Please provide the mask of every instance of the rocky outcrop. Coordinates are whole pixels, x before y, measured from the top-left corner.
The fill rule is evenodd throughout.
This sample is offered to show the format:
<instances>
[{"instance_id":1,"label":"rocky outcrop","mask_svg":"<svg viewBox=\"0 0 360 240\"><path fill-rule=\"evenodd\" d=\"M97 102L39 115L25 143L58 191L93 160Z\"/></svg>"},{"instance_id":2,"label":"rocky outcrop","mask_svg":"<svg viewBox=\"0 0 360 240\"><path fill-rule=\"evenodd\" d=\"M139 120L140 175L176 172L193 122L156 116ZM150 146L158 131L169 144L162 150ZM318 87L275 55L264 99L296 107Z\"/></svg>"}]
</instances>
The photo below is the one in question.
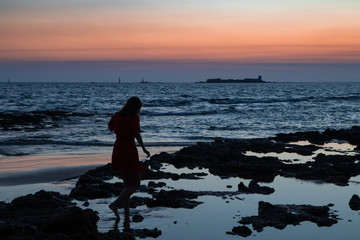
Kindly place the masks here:
<instances>
[{"instance_id":1,"label":"rocky outcrop","mask_svg":"<svg viewBox=\"0 0 360 240\"><path fill-rule=\"evenodd\" d=\"M97 223L99 219L96 212L90 209L84 209L77 207L70 197L56 192L47 192L42 190L36 193L16 198L10 203L0 202L0 239L6 240L51 239L82 240L134 240L136 236L142 238L151 237L155 238L161 235L161 231L157 229L128 229L124 232L120 232L115 230L111 230L106 233L99 233L97 227ZM142 221L143 217L137 214L133 219L134 223Z\"/></svg>"},{"instance_id":2,"label":"rocky outcrop","mask_svg":"<svg viewBox=\"0 0 360 240\"><path fill-rule=\"evenodd\" d=\"M292 133L286 134L277 134L273 140L280 141L289 142L304 141L306 140L312 143L321 145L328 141L335 139L347 141L352 144L359 146L360 144L360 126L354 126L349 129L342 129L338 130L328 129L321 133L317 131L301 132Z\"/></svg>"},{"instance_id":3,"label":"rocky outcrop","mask_svg":"<svg viewBox=\"0 0 360 240\"><path fill-rule=\"evenodd\" d=\"M155 194L153 198L146 202L147 207L156 207L163 206L161 207L180 208L186 208L191 209L196 207L197 206L203 202L194 201L189 199L194 199L198 197L198 193L190 191L181 190L177 190L169 191L161 190L161 191Z\"/></svg>"},{"instance_id":4,"label":"rocky outcrop","mask_svg":"<svg viewBox=\"0 0 360 240\"><path fill-rule=\"evenodd\" d=\"M0 209L1 220L0 225L0 238L3 239L76 239L96 239L98 232L96 224L99 218L93 210L89 209L84 210L75 206L70 197L54 192L40 191L36 193L14 199L10 204L2 203Z\"/></svg>"},{"instance_id":5,"label":"rocky outcrop","mask_svg":"<svg viewBox=\"0 0 360 240\"><path fill-rule=\"evenodd\" d=\"M333 183L337 185L342 186L348 185L348 182L351 177L356 176L360 174L360 167L359 156L332 155L327 155L320 153L315 158L313 162L308 162L304 164L288 164L282 167L280 175L287 177L294 177L298 179L307 180L318 180L329 183Z\"/></svg>"},{"instance_id":6,"label":"rocky outcrop","mask_svg":"<svg viewBox=\"0 0 360 240\"><path fill-rule=\"evenodd\" d=\"M292 177L303 180L313 180L331 183L341 186L347 185L350 178L360 174L360 156L330 155L319 154L311 161L302 164L282 161L275 157L265 157L247 156L245 153L249 151L260 153L267 153L271 152L280 153L286 152L295 153L306 156L313 155L321 146L311 145L313 144L303 146L294 144L294 142L305 140L318 144L322 144L326 141L337 140L344 140L359 146L360 140L360 127L353 127L348 130L327 130L322 133L318 132L305 132L290 134L279 134L275 138L261 139L248 139L240 140L218 139L210 143L197 143L196 145L184 148L174 154L160 153L162 154L152 156L151 161L155 161L157 167L162 163L172 164L178 168L188 167L189 168L204 168L208 169L210 173L224 178L237 177L254 180L258 182L272 182L276 176Z\"/></svg>"},{"instance_id":7,"label":"rocky outcrop","mask_svg":"<svg viewBox=\"0 0 360 240\"><path fill-rule=\"evenodd\" d=\"M238 227L233 227L232 231L231 232L227 232L227 234L232 235L238 235L244 237L250 236L252 233L252 232L248 227L244 226L236 226Z\"/></svg>"},{"instance_id":8,"label":"rocky outcrop","mask_svg":"<svg viewBox=\"0 0 360 240\"><path fill-rule=\"evenodd\" d=\"M119 183L112 183L100 182L102 183L90 184L84 184L78 185L74 188L71 191L69 195L71 197L78 200L82 200L104 198L109 198L113 196L118 195L120 194L122 189L123 189L123 183L117 182Z\"/></svg>"},{"instance_id":9,"label":"rocky outcrop","mask_svg":"<svg viewBox=\"0 0 360 240\"><path fill-rule=\"evenodd\" d=\"M351 209L355 211L360 210L360 197L358 195L354 194L350 200L349 202L349 206Z\"/></svg>"},{"instance_id":10,"label":"rocky outcrop","mask_svg":"<svg viewBox=\"0 0 360 240\"><path fill-rule=\"evenodd\" d=\"M268 187L264 186L260 186L256 181L251 181L248 186L247 188L243 182L241 182L238 186L238 191L244 193L252 193L263 194L267 195L272 193L276 190L273 188Z\"/></svg>"},{"instance_id":11,"label":"rocky outcrop","mask_svg":"<svg viewBox=\"0 0 360 240\"><path fill-rule=\"evenodd\" d=\"M258 216L243 217L239 222L239 223L247 225L252 224L253 229L259 232L263 231L263 227L273 227L279 229L284 229L288 225L297 225L304 221L309 221L315 223L320 227L327 226L331 226L337 223L337 217L330 212L330 208L327 206L296 205L274 205L266 202L260 201L258 207Z\"/></svg>"}]
</instances>

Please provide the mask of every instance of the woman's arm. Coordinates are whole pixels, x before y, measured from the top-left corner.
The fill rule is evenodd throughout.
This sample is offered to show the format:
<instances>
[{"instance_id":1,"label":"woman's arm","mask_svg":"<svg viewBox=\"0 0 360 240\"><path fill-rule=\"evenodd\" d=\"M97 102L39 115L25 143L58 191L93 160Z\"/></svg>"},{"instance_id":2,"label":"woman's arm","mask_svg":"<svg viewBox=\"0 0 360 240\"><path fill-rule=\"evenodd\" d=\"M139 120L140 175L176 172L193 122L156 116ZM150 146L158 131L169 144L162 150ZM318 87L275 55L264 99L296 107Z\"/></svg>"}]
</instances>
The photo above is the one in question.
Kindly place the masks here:
<instances>
[{"instance_id":1,"label":"woman's arm","mask_svg":"<svg viewBox=\"0 0 360 240\"><path fill-rule=\"evenodd\" d=\"M135 137L141 147L143 151L147 156L147 159L150 155L150 152L145 148L141 135L139 132L136 132L135 135Z\"/></svg>"}]
</instances>

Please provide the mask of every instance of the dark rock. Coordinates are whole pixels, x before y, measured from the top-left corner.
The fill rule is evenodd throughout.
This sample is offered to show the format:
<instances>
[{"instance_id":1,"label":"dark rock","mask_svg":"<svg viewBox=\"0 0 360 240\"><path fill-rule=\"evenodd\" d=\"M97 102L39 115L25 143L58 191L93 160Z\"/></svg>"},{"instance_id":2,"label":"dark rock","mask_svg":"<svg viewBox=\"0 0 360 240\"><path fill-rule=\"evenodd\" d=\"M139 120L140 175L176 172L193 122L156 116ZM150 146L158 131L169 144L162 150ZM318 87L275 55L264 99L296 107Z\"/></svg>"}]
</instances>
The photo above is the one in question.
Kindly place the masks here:
<instances>
[{"instance_id":1,"label":"dark rock","mask_svg":"<svg viewBox=\"0 0 360 240\"><path fill-rule=\"evenodd\" d=\"M136 208L136 207L145 205L150 199L151 198L144 197L132 196L130 202L130 208Z\"/></svg>"},{"instance_id":2,"label":"dark rock","mask_svg":"<svg viewBox=\"0 0 360 240\"><path fill-rule=\"evenodd\" d=\"M347 141L354 145L360 145L360 126L354 126L349 129L342 129L338 130L328 129L321 133L317 131L301 132L292 133L284 134L277 134L275 138L271 139L278 141L290 142L303 141L308 141L315 144L322 145L326 142L334 139Z\"/></svg>"},{"instance_id":3,"label":"dark rock","mask_svg":"<svg viewBox=\"0 0 360 240\"><path fill-rule=\"evenodd\" d=\"M191 209L202 203L197 201L190 200L188 199L193 199L198 197L198 193L190 191L181 190L177 190L169 191L161 190L160 192L154 195L154 198L146 202L147 207L158 207L158 206L174 208L187 208Z\"/></svg>"},{"instance_id":4,"label":"dark rock","mask_svg":"<svg viewBox=\"0 0 360 240\"><path fill-rule=\"evenodd\" d=\"M159 229L156 228L152 229L148 229L144 228L146 229L131 229L127 231L127 232L136 237L143 238L149 238L147 237L155 238L159 237L162 233Z\"/></svg>"},{"instance_id":5,"label":"dark rock","mask_svg":"<svg viewBox=\"0 0 360 240\"><path fill-rule=\"evenodd\" d=\"M209 174L203 173L183 173L179 175L180 179L192 179L194 180L203 179L202 176L206 176Z\"/></svg>"},{"instance_id":6,"label":"dark rock","mask_svg":"<svg viewBox=\"0 0 360 240\"><path fill-rule=\"evenodd\" d=\"M171 180L176 181L180 179L180 176L178 174L174 174L171 176Z\"/></svg>"},{"instance_id":7,"label":"dark rock","mask_svg":"<svg viewBox=\"0 0 360 240\"><path fill-rule=\"evenodd\" d=\"M289 142L308 141L315 144L325 144L323 143L327 140L329 140L319 132L317 131L309 131L307 132L300 132L284 134L277 134L275 138L273 138L274 140L279 141Z\"/></svg>"},{"instance_id":8,"label":"dark rock","mask_svg":"<svg viewBox=\"0 0 360 240\"><path fill-rule=\"evenodd\" d=\"M148 169L146 169L141 175L141 179L144 180L151 180L168 179L180 179L180 178L179 174L170 173L161 171L155 171Z\"/></svg>"},{"instance_id":9,"label":"dark rock","mask_svg":"<svg viewBox=\"0 0 360 240\"><path fill-rule=\"evenodd\" d=\"M115 183L99 182L101 183L91 184L84 184L78 185L74 188L70 192L69 196L78 200L96 199L101 198L108 198L120 194L123 188L123 183Z\"/></svg>"},{"instance_id":10,"label":"dark rock","mask_svg":"<svg viewBox=\"0 0 360 240\"><path fill-rule=\"evenodd\" d=\"M114 176L118 176L119 175L114 172L113 172L111 168L111 164L109 162L109 164L102 166L96 168L92 170L90 170L84 174L80 176L76 184L77 186L87 184L97 184L102 182L106 180L111 180Z\"/></svg>"},{"instance_id":11,"label":"dark rock","mask_svg":"<svg viewBox=\"0 0 360 240\"><path fill-rule=\"evenodd\" d=\"M161 188L167 185L165 184L167 183L162 182L154 183L156 182L150 181L149 180L148 187L157 188Z\"/></svg>"},{"instance_id":12,"label":"dark rock","mask_svg":"<svg viewBox=\"0 0 360 240\"><path fill-rule=\"evenodd\" d=\"M248 187L245 186L243 182L241 182L238 186L238 190L239 192L248 193L252 193L263 194L267 195L273 193L275 190L272 188L264 186L260 186L256 181L251 181Z\"/></svg>"},{"instance_id":13,"label":"dark rock","mask_svg":"<svg viewBox=\"0 0 360 240\"><path fill-rule=\"evenodd\" d=\"M354 194L350 200L349 203L350 208L355 211L360 210L360 197L358 195Z\"/></svg>"},{"instance_id":14,"label":"dark rock","mask_svg":"<svg viewBox=\"0 0 360 240\"><path fill-rule=\"evenodd\" d=\"M326 218L321 218L316 221L318 222L316 222L319 227L329 227L337 223L337 220L336 219Z\"/></svg>"},{"instance_id":15,"label":"dark rock","mask_svg":"<svg viewBox=\"0 0 360 240\"><path fill-rule=\"evenodd\" d=\"M155 162L155 164L153 165L158 166L159 164L157 163L171 163L172 159L173 159L173 155L165 152L161 152L160 154L156 154L152 156L151 157L149 163L150 166L152 166L152 163Z\"/></svg>"},{"instance_id":16,"label":"dark rock","mask_svg":"<svg viewBox=\"0 0 360 240\"><path fill-rule=\"evenodd\" d=\"M251 235L252 233L252 232L248 227L244 226L239 226L237 227L233 227L232 231L231 232L227 232L227 234L234 235L238 235L243 237L247 237Z\"/></svg>"},{"instance_id":17,"label":"dark rock","mask_svg":"<svg viewBox=\"0 0 360 240\"><path fill-rule=\"evenodd\" d=\"M303 205L299 208L303 211L311 215L318 217L326 218L329 217L329 210L330 210L328 206L315 206L307 205Z\"/></svg>"},{"instance_id":18,"label":"dark rock","mask_svg":"<svg viewBox=\"0 0 360 240\"><path fill-rule=\"evenodd\" d=\"M72 199L67 196L54 192L39 191L39 192L22 197L16 198L9 204L4 203L0 203L0 213L1 217L0 224L0 239L67 239L71 240L80 239L87 239L92 240L99 239L99 235L96 224L99 219L96 213L90 209L82 209L73 205Z\"/></svg>"},{"instance_id":19,"label":"dark rock","mask_svg":"<svg viewBox=\"0 0 360 240\"><path fill-rule=\"evenodd\" d=\"M335 139L347 141L351 144L356 145L360 145L360 126L354 126L349 129L342 129L338 130L328 129L323 132L323 135L327 137L329 139Z\"/></svg>"},{"instance_id":20,"label":"dark rock","mask_svg":"<svg viewBox=\"0 0 360 240\"><path fill-rule=\"evenodd\" d=\"M314 145L309 145L301 146L292 144L288 144L286 150L284 151L292 153L296 153L300 155L306 156L310 156L314 154L314 150L315 151L322 148Z\"/></svg>"},{"instance_id":21,"label":"dark rock","mask_svg":"<svg viewBox=\"0 0 360 240\"><path fill-rule=\"evenodd\" d=\"M91 170L80 176L76 184L76 187L72 189L69 196L78 200L82 200L113 197L111 196L115 195L119 195L123 187L123 183L108 183L103 181L110 180L115 176L120 177L116 173L111 170L111 163Z\"/></svg>"},{"instance_id":22,"label":"dark rock","mask_svg":"<svg viewBox=\"0 0 360 240\"><path fill-rule=\"evenodd\" d=\"M36 194L31 194L24 196L16 198L11 202L11 208L14 209L25 209L23 208L40 209L49 208L53 209L67 207L76 205L74 204L76 203L72 203L72 199L69 197L61 194L57 192L49 192L42 190L41 191L34 193Z\"/></svg>"},{"instance_id":23,"label":"dark rock","mask_svg":"<svg viewBox=\"0 0 360 240\"><path fill-rule=\"evenodd\" d=\"M135 222L142 222L144 218L145 217L143 217L140 215L135 215L132 217L132 221Z\"/></svg>"},{"instance_id":24,"label":"dark rock","mask_svg":"<svg viewBox=\"0 0 360 240\"><path fill-rule=\"evenodd\" d=\"M93 210L89 209L83 210L77 207L73 207L58 215L51 217L44 223L42 227L46 233L53 234L57 233L61 233L74 236L79 235L79 236L86 235L96 235L98 232L96 223L100 219Z\"/></svg>"},{"instance_id":25,"label":"dark rock","mask_svg":"<svg viewBox=\"0 0 360 240\"><path fill-rule=\"evenodd\" d=\"M268 226L277 228L278 229L284 229L288 225L297 225L304 221L310 221L315 223L319 226L330 226L337 223L336 215L330 215L329 212L330 210L328 206L321 206L299 205L273 205L269 203L260 201L258 209L258 216L244 217L240 220L240 224L252 224L254 230L259 232L263 230L263 228Z\"/></svg>"},{"instance_id":26,"label":"dark rock","mask_svg":"<svg viewBox=\"0 0 360 240\"><path fill-rule=\"evenodd\" d=\"M99 233L99 238L97 239L106 240L135 240L135 236L133 236L133 234L126 232L121 232L117 230L110 230L109 232L105 233Z\"/></svg>"},{"instance_id":27,"label":"dark rock","mask_svg":"<svg viewBox=\"0 0 360 240\"><path fill-rule=\"evenodd\" d=\"M248 186L247 188L243 182L240 182L238 185L238 191L241 192L248 192L249 191L248 188Z\"/></svg>"},{"instance_id":28,"label":"dark rock","mask_svg":"<svg viewBox=\"0 0 360 240\"><path fill-rule=\"evenodd\" d=\"M360 174L360 163L358 160L359 156L335 155L327 155L320 153L315 158L315 162L308 162L304 164L286 164L281 167L280 175L287 177L295 177L299 179L306 180L318 180L330 183L333 183L340 186L345 186L348 184L348 180L352 177Z\"/></svg>"},{"instance_id":29,"label":"dark rock","mask_svg":"<svg viewBox=\"0 0 360 240\"><path fill-rule=\"evenodd\" d=\"M156 154L150 157L150 160L145 161L145 164L149 166L151 169L156 170L160 170L160 169L163 165L163 163L169 163L171 162L173 157L172 154L171 154L164 152L159 153L161 154Z\"/></svg>"}]
</instances>

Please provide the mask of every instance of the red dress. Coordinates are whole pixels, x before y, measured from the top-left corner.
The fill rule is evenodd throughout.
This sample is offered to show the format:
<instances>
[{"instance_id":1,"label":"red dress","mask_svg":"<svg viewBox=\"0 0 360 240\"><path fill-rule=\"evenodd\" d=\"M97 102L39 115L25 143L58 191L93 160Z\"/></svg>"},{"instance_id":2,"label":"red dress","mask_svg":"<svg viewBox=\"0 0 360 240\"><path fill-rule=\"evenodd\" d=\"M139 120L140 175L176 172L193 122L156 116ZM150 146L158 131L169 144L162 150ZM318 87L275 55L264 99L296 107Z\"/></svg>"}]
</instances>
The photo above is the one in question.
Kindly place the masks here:
<instances>
[{"instance_id":1,"label":"red dress","mask_svg":"<svg viewBox=\"0 0 360 240\"><path fill-rule=\"evenodd\" d=\"M140 173L146 170L146 166L140 162L137 149L135 142L135 133L138 132L140 133L140 121L138 115L132 115L128 116L120 115L117 111L108 124L109 129L115 133L117 138L114 144L112 156L112 169L117 172L129 174Z\"/></svg>"}]
</instances>

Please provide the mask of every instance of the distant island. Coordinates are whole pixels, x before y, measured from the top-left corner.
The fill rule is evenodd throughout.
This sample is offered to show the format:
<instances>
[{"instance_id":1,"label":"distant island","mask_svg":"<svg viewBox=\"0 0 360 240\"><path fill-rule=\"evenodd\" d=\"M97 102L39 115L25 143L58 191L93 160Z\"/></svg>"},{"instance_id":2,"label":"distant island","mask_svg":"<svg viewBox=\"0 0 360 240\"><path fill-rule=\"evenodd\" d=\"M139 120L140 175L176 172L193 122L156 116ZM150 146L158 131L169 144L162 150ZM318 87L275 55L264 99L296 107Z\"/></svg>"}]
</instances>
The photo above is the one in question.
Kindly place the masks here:
<instances>
[{"instance_id":1,"label":"distant island","mask_svg":"<svg viewBox=\"0 0 360 240\"><path fill-rule=\"evenodd\" d=\"M266 83L266 82L262 80L262 76L261 75L257 77L259 78L254 78L236 79L222 79L218 78L214 79L207 79L206 82L199 82L202 83Z\"/></svg>"}]
</instances>

